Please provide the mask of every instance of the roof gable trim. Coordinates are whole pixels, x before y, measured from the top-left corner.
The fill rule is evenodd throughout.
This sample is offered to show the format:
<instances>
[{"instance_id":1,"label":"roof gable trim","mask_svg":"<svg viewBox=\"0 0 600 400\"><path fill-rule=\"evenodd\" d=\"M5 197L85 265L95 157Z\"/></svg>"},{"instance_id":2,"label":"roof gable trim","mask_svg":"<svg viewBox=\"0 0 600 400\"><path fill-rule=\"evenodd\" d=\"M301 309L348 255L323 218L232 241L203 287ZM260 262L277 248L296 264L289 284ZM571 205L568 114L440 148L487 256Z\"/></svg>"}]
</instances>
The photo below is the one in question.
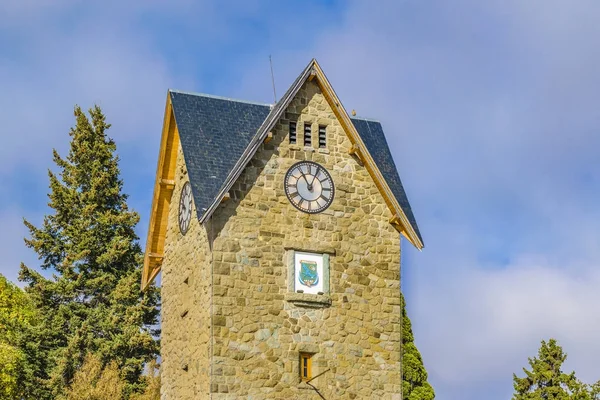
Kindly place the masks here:
<instances>
[{"instance_id":1,"label":"roof gable trim","mask_svg":"<svg viewBox=\"0 0 600 400\"><path fill-rule=\"evenodd\" d=\"M314 69L316 70L319 84L323 93L328 100L332 108L357 151L360 155L365 165L382 193L385 200L392 212L397 218L398 223L393 224L399 232L405 236L417 249L421 250L424 246L422 241L403 210L371 155L357 130L334 90L317 62L315 61Z\"/></svg>"},{"instance_id":2,"label":"roof gable trim","mask_svg":"<svg viewBox=\"0 0 600 400\"><path fill-rule=\"evenodd\" d=\"M174 177L177 154L179 147L179 136L169 95L167 95L164 118L154 187L152 204L148 229L141 283L142 292L149 286L160 271L164 257L164 245L165 241L169 207L173 190L175 185Z\"/></svg>"},{"instance_id":3,"label":"roof gable trim","mask_svg":"<svg viewBox=\"0 0 600 400\"><path fill-rule=\"evenodd\" d=\"M232 187L276 123L280 119L292 100L306 81L316 79L324 95L341 124L374 180L395 217L392 223L400 233L404 235L417 249L421 250L424 246L415 229L410 222L369 152L367 148L334 90L316 60L312 59L302 72L296 79L279 102L275 104L271 111L252 139L250 143L230 173L212 204L206 209L200 220L201 224L211 217L225 195Z\"/></svg>"},{"instance_id":4,"label":"roof gable trim","mask_svg":"<svg viewBox=\"0 0 600 400\"><path fill-rule=\"evenodd\" d=\"M275 104L268 116L259 128L246 149L234 167L225 181L215 200L206 210L200 219L201 224L211 216L219 205L221 200L230 189L239 177L246 166L254 156L256 152L274 126L281 117L296 94L300 89L308 77L316 60L313 59L290 87L279 102Z\"/></svg>"}]
</instances>

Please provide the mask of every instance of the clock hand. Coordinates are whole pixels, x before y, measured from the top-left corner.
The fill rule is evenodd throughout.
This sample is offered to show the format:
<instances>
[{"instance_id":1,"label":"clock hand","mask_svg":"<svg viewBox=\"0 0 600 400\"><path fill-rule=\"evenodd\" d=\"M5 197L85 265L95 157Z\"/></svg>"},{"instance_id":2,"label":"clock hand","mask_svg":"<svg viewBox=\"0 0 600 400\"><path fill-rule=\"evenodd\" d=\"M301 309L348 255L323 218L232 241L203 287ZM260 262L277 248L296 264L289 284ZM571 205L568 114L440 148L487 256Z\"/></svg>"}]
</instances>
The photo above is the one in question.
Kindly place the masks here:
<instances>
[{"instance_id":1,"label":"clock hand","mask_svg":"<svg viewBox=\"0 0 600 400\"><path fill-rule=\"evenodd\" d=\"M301 171L302 175L307 183L308 185L308 181L305 173Z\"/></svg>"},{"instance_id":2,"label":"clock hand","mask_svg":"<svg viewBox=\"0 0 600 400\"><path fill-rule=\"evenodd\" d=\"M308 190L312 190L312 185L308 183L308 181L305 174L302 170L301 168L300 171L308 186Z\"/></svg>"},{"instance_id":3,"label":"clock hand","mask_svg":"<svg viewBox=\"0 0 600 400\"><path fill-rule=\"evenodd\" d=\"M320 167L318 167L313 178L313 179L309 185L312 189L312 186L320 170Z\"/></svg>"}]
</instances>

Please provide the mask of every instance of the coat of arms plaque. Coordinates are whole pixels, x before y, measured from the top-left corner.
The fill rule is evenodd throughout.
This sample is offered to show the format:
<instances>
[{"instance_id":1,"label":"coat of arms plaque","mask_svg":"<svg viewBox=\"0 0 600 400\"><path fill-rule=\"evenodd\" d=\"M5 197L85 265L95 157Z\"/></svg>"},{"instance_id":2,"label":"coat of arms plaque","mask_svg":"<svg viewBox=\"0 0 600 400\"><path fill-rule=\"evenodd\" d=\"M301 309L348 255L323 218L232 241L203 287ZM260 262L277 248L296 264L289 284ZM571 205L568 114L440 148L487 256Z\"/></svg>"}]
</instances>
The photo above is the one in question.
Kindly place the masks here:
<instances>
[{"instance_id":1,"label":"coat of arms plaque","mask_svg":"<svg viewBox=\"0 0 600 400\"><path fill-rule=\"evenodd\" d=\"M299 280L301 284L308 287L312 287L318 284L319 278L317 267L317 263L313 261L300 260L301 269L299 275Z\"/></svg>"}]
</instances>

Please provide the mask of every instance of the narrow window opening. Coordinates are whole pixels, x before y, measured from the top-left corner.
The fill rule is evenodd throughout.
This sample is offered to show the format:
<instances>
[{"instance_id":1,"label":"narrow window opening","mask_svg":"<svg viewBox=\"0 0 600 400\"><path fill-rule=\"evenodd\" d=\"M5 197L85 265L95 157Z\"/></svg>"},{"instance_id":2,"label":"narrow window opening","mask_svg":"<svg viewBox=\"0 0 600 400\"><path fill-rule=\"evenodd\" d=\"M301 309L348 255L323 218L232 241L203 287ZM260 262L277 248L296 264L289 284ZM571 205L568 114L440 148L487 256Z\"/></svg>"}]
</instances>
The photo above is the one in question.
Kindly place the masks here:
<instances>
[{"instance_id":1,"label":"narrow window opening","mask_svg":"<svg viewBox=\"0 0 600 400\"><path fill-rule=\"evenodd\" d=\"M296 140L297 135L296 126L297 126L296 122L290 122L289 125L289 143L292 144L296 144L297 138Z\"/></svg>"},{"instance_id":2,"label":"narrow window opening","mask_svg":"<svg viewBox=\"0 0 600 400\"><path fill-rule=\"evenodd\" d=\"M312 146L312 133L311 126L309 123L305 123L304 126L304 146Z\"/></svg>"},{"instance_id":3,"label":"narrow window opening","mask_svg":"<svg viewBox=\"0 0 600 400\"><path fill-rule=\"evenodd\" d=\"M303 381L307 381L311 379L312 377L312 354L308 353L300 353L300 372L301 378Z\"/></svg>"},{"instance_id":4,"label":"narrow window opening","mask_svg":"<svg viewBox=\"0 0 600 400\"><path fill-rule=\"evenodd\" d=\"M319 148L326 148L326 126L319 125Z\"/></svg>"}]
</instances>

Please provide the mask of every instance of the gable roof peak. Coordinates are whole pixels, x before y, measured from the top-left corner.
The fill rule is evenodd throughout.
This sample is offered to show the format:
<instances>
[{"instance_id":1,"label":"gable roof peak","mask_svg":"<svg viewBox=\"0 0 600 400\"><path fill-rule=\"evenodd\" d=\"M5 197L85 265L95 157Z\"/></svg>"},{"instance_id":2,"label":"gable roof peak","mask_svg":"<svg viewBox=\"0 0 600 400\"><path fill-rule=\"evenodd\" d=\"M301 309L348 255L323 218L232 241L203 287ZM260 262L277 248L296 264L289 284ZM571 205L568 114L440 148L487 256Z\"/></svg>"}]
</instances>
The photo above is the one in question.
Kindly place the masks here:
<instances>
[{"instance_id":1,"label":"gable roof peak","mask_svg":"<svg viewBox=\"0 0 600 400\"><path fill-rule=\"evenodd\" d=\"M362 119L351 119L328 80L316 59L312 58L311 60L277 103L272 106L267 116L249 142L247 147L226 178L212 203L199 218L201 224L208 219L217 208L221 200L233 185L265 139L268 134L283 115L288 106L307 80L311 81L315 79L329 104L352 143L356 148L356 152L361 155L369 172L381 188L383 196L394 215L391 221L397 228L418 250L424 247L423 241L396 169L384 135L382 140L386 153L383 167L391 171L382 171L373 157L357 130L356 122ZM394 184L390 186L386 176L395 178ZM366 128L371 131L370 125Z\"/></svg>"},{"instance_id":2,"label":"gable roof peak","mask_svg":"<svg viewBox=\"0 0 600 400\"><path fill-rule=\"evenodd\" d=\"M317 83L322 93L352 144L352 153L357 155L375 182L392 214L390 223L416 247L422 250L423 242L421 236L380 123L375 120L348 115L317 61L314 57L302 71L279 101L273 104L253 102L206 94L172 90L168 90L160 149L144 263L142 288L146 288L159 271L164 257L164 243L168 213L158 205L169 197L174 186L173 182L178 148L182 149L188 172L198 219L202 223L210 217L283 114L292 100L308 80Z\"/></svg>"}]
</instances>

